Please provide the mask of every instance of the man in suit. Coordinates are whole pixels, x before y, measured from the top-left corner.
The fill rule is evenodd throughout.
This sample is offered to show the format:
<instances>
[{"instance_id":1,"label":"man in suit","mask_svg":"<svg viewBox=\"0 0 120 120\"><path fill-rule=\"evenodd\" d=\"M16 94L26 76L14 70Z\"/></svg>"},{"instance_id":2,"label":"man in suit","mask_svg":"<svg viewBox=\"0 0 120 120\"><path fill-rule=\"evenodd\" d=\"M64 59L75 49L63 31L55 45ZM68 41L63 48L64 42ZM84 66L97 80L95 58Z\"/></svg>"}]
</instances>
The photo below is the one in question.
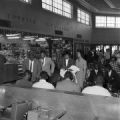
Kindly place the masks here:
<instances>
[{"instance_id":1,"label":"man in suit","mask_svg":"<svg viewBox=\"0 0 120 120\"><path fill-rule=\"evenodd\" d=\"M66 70L70 67L75 64L74 60L70 58L70 53L67 51L65 51L64 56L64 58L60 61L59 66L60 69L65 69Z\"/></svg>"},{"instance_id":2,"label":"man in suit","mask_svg":"<svg viewBox=\"0 0 120 120\"><path fill-rule=\"evenodd\" d=\"M98 56L96 52L96 50L97 49L93 48L88 52L87 57L87 61L88 63L92 63L98 61Z\"/></svg>"},{"instance_id":3,"label":"man in suit","mask_svg":"<svg viewBox=\"0 0 120 120\"><path fill-rule=\"evenodd\" d=\"M23 71L29 70L29 72L30 70L32 74L32 78L31 81L34 82L39 78L40 73L42 70L41 71L41 66L40 62L36 59L35 60L34 53L33 54L32 52L28 54L28 59L25 59L23 63Z\"/></svg>"},{"instance_id":4,"label":"man in suit","mask_svg":"<svg viewBox=\"0 0 120 120\"><path fill-rule=\"evenodd\" d=\"M46 52L45 51L41 51L41 57L40 62L42 67L42 71L46 71L50 77L54 72L55 66L55 65L51 58L50 58L46 56Z\"/></svg>"},{"instance_id":5,"label":"man in suit","mask_svg":"<svg viewBox=\"0 0 120 120\"><path fill-rule=\"evenodd\" d=\"M105 81L106 87L109 87L111 86L112 87L107 89L111 89L113 93L114 92L118 92L119 89L120 91L120 78L116 71L112 69L112 67L108 64L105 66L106 68ZM109 86L108 86L108 85L109 85Z\"/></svg>"},{"instance_id":6,"label":"man in suit","mask_svg":"<svg viewBox=\"0 0 120 120\"><path fill-rule=\"evenodd\" d=\"M94 85L96 81L95 82L96 76L101 75L103 75L103 73L101 69L99 68L97 63L94 63L94 67L92 71L90 73L90 77L89 75L88 82L92 85Z\"/></svg>"}]
</instances>

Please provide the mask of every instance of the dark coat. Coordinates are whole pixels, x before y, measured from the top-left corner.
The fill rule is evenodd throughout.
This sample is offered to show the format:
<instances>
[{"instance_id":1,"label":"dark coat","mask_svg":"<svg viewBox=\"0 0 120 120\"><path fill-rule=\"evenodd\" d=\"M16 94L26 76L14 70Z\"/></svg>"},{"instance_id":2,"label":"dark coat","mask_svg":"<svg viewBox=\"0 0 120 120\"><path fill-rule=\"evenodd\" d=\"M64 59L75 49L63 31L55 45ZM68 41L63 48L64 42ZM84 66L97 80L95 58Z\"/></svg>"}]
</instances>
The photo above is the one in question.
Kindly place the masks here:
<instances>
[{"instance_id":1,"label":"dark coat","mask_svg":"<svg viewBox=\"0 0 120 120\"><path fill-rule=\"evenodd\" d=\"M117 75L116 71L112 70L111 75L109 77L108 72L106 72L105 77L105 83L108 84L112 85L112 89L116 91L116 90L120 90L120 78L118 74Z\"/></svg>"},{"instance_id":2,"label":"dark coat","mask_svg":"<svg viewBox=\"0 0 120 120\"><path fill-rule=\"evenodd\" d=\"M93 69L90 73L90 75L88 79L88 83L89 82L95 83L95 80L96 76L100 74L101 75L103 75L103 72L100 70L99 69L96 75L95 69L94 71Z\"/></svg>"},{"instance_id":3,"label":"dark coat","mask_svg":"<svg viewBox=\"0 0 120 120\"><path fill-rule=\"evenodd\" d=\"M59 63L59 69L64 68L62 69L67 69L73 65L75 65L75 64L74 60L70 58L68 62L68 65L66 67L66 63L65 59L62 59Z\"/></svg>"}]
</instances>

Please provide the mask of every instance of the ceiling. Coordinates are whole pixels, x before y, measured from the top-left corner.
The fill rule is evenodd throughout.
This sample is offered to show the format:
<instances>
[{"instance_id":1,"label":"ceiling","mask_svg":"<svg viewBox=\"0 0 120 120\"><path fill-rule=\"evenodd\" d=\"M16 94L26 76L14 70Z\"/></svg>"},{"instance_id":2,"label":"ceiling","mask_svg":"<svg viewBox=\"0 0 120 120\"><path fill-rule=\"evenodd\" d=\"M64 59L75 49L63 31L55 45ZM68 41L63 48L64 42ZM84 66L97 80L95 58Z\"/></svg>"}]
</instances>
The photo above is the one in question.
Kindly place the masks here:
<instances>
[{"instance_id":1,"label":"ceiling","mask_svg":"<svg viewBox=\"0 0 120 120\"><path fill-rule=\"evenodd\" d=\"M120 14L120 0L78 0L81 4L82 2L82 6L83 5L94 12L101 13L116 14Z\"/></svg>"}]
</instances>

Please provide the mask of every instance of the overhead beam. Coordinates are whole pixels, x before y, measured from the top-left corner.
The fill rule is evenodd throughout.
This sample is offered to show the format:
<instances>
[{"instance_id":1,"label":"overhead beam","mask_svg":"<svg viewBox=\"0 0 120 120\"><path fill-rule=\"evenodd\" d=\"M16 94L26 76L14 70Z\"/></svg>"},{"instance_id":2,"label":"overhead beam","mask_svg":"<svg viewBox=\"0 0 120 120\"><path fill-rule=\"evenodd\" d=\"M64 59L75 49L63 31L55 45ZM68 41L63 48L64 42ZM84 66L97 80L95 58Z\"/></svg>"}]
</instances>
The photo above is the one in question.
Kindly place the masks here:
<instances>
[{"instance_id":1,"label":"overhead beam","mask_svg":"<svg viewBox=\"0 0 120 120\"><path fill-rule=\"evenodd\" d=\"M113 9L116 8L115 5L110 1L112 0L104 0L109 7Z\"/></svg>"}]
</instances>

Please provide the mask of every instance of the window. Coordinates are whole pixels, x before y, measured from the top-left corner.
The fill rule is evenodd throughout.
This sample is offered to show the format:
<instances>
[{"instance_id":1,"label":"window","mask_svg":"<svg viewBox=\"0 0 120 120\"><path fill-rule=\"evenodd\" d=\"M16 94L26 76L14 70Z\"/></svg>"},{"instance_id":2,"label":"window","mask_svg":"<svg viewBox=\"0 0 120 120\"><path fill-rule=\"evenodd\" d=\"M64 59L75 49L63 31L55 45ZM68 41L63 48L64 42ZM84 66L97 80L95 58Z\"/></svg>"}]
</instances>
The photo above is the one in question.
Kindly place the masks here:
<instances>
[{"instance_id":1,"label":"window","mask_svg":"<svg viewBox=\"0 0 120 120\"><path fill-rule=\"evenodd\" d=\"M21 2L30 3L31 5L32 0L20 0Z\"/></svg>"},{"instance_id":2,"label":"window","mask_svg":"<svg viewBox=\"0 0 120 120\"><path fill-rule=\"evenodd\" d=\"M96 27L101 28L120 28L120 17L116 17L106 16L96 16L95 21L95 23Z\"/></svg>"},{"instance_id":3,"label":"window","mask_svg":"<svg viewBox=\"0 0 120 120\"><path fill-rule=\"evenodd\" d=\"M63 1L63 16L65 16L71 18L72 18L72 6L69 2L65 1Z\"/></svg>"},{"instance_id":4,"label":"window","mask_svg":"<svg viewBox=\"0 0 120 120\"><path fill-rule=\"evenodd\" d=\"M55 13L65 16L69 18L72 18L72 7L71 3L67 2L69 1L63 0L42 0L42 8L46 9Z\"/></svg>"},{"instance_id":5,"label":"window","mask_svg":"<svg viewBox=\"0 0 120 120\"><path fill-rule=\"evenodd\" d=\"M62 0L53 0L53 12L57 13L62 15Z\"/></svg>"},{"instance_id":6,"label":"window","mask_svg":"<svg viewBox=\"0 0 120 120\"><path fill-rule=\"evenodd\" d=\"M42 0L42 7L45 9L52 11L52 0Z\"/></svg>"},{"instance_id":7,"label":"window","mask_svg":"<svg viewBox=\"0 0 120 120\"><path fill-rule=\"evenodd\" d=\"M102 28L106 27L106 17L104 16L96 16L96 27L102 27Z\"/></svg>"},{"instance_id":8,"label":"window","mask_svg":"<svg viewBox=\"0 0 120 120\"><path fill-rule=\"evenodd\" d=\"M107 17L107 27L110 28L115 28L115 17Z\"/></svg>"},{"instance_id":9,"label":"window","mask_svg":"<svg viewBox=\"0 0 120 120\"><path fill-rule=\"evenodd\" d=\"M90 20L90 15L86 12L80 9L78 9L77 12L77 18L78 22L79 22L89 25L90 23L89 24Z\"/></svg>"},{"instance_id":10,"label":"window","mask_svg":"<svg viewBox=\"0 0 120 120\"><path fill-rule=\"evenodd\" d=\"M116 28L120 28L120 17L116 17Z\"/></svg>"}]
</instances>

